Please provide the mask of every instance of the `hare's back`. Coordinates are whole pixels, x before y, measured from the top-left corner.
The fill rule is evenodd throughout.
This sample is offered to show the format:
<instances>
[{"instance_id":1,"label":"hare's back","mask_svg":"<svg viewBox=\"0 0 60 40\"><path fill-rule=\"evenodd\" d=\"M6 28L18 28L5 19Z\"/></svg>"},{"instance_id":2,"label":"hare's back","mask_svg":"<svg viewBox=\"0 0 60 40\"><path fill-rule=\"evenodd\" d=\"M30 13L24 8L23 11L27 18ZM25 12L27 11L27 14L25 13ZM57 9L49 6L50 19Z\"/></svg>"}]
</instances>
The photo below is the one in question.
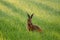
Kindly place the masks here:
<instances>
[{"instance_id":1,"label":"hare's back","mask_svg":"<svg viewBox=\"0 0 60 40\"><path fill-rule=\"evenodd\" d=\"M38 26L34 25L33 24L33 28L36 29L40 29Z\"/></svg>"}]
</instances>

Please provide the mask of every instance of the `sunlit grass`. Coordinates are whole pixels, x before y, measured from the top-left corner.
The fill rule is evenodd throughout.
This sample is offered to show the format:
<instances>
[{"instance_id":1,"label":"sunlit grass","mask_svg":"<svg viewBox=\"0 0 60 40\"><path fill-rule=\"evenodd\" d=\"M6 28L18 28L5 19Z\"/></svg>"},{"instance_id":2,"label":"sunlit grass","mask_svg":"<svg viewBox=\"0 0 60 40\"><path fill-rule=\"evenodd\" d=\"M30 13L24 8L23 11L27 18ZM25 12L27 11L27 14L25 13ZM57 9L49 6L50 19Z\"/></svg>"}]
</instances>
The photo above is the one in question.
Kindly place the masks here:
<instances>
[{"instance_id":1,"label":"sunlit grass","mask_svg":"<svg viewBox=\"0 0 60 40\"><path fill-rule=\"evenodd\" d=\"M0 0L0 40L60 40L60 7L59 3L60 1L59 0L55 1L57 0ZM32 13L34 13L34 15L32 19L33 24L35 24L39 26L40 27L42 27L40 28L44 31L43 32L39 32L41 33L34 31L33 33L32 31L28 32L26 28L27 24L27 17L28 19L27 14L28 12L31 16Z\"/></svg>"}]
</instances>

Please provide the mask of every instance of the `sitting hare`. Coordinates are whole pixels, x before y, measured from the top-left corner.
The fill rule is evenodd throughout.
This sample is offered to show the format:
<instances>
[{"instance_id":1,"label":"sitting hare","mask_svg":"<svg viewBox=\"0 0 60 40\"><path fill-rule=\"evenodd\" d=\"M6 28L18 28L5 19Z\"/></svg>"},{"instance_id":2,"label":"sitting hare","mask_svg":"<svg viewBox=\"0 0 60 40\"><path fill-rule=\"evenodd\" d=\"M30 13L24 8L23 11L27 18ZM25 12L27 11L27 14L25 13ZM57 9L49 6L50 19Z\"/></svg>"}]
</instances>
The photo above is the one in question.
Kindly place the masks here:
<instances>
[{"instance_id":1,"label":"sitting hare","mask_svg":"<svg viewBox=\"0 0 60 40\"><path fill-rule=\"evenodd\" d=\"M27 23L27 29L30 31L36 31L41 32L42 31L38 26L34 25L33 26L31 19L32 21L33 13L31 16L28 14L27 13L28 18Z\"/></svg>"}]
</instances>

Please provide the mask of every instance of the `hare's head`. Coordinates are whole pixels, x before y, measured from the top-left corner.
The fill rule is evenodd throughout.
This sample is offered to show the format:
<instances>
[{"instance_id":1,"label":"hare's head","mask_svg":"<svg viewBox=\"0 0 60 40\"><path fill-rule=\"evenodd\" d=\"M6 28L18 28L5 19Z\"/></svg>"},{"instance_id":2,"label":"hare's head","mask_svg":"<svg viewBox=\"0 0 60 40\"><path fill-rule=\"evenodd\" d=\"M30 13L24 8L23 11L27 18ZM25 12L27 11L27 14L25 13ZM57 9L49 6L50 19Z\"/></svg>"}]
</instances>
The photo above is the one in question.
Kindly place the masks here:
<instances>
[{"instance_id":1,"label":"hare's head","mask_svg":"<svg viewBox=\"0 0 60 40\"><path fill-rule=\"evenodd\" d=\"M27 13L28 19L28 21L32 21L31 20L33 16L33 13L31 16L28 14Z\"/></svg>"},{"instance_id":2,"label":"hare's head","mask_svg":"<svg viewBox=\"0 0 60 40\"><path fill-rule=\"evenodd\" d=\"M33 13L31 16L28 14L27 13L28 19L32 19L33 15Z\"/></svg>"}]
</instances>

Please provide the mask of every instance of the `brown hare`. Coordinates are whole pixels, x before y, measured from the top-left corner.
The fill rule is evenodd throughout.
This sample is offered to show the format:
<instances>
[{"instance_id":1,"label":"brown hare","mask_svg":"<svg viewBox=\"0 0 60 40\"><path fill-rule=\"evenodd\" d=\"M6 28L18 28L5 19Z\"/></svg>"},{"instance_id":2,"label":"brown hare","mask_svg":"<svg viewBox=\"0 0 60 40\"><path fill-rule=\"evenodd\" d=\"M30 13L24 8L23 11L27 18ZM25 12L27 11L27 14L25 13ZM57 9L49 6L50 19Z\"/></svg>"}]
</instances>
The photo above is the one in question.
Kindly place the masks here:
<instances>
[{"instance_id":1,"label":"brown hare","mask_svg":"<svg viewBox=\"0 0 60 40\"><path fill-rule=\"evenodd\" d=\"M26 15L28 16L27 25L28 31L36 31L41 32L42 30L37 26L32 24L32 20L33 14L31 16L28 14Z\"/></svg>"}]
</instances>

